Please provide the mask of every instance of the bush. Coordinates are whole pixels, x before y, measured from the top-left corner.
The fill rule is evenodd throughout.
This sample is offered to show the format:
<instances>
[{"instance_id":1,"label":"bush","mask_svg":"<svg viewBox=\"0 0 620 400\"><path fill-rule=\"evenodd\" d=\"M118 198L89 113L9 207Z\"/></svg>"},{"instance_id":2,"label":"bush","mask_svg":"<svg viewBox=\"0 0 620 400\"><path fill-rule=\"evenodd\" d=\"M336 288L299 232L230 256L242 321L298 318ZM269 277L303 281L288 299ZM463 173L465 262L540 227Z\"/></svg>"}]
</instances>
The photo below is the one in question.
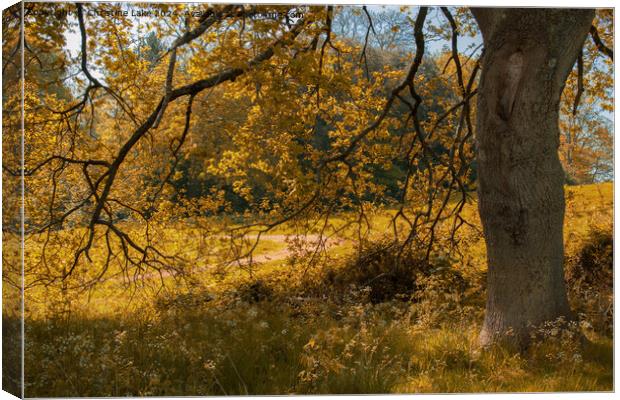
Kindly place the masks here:
<instances>
[{"instance_id":1,"label":"bush","mask_svg":"<svg viewBox=\"0 0 620 400\"><path fill-rule=\"evenodd\" d=\"M460 272L452 268L447 258L432 258L428 260L421 254L409 248L402 248L400 243L381 241L366 246L355 258L347 262L340 268L326 270L325 282L329 285L339 289L358 288L367 288L369 300L374 304L395 299L408 299L415 298L414 294L424 288L424 282L427 282L429 277L433 277L444 283L443 288L450 290L464 291L468 285Z\"/></svg>"},{"instance_id":2,"label":"bush","mask_svg":"<svg viewBox=\"0 0 620 400\"><path fill-rule=\"evenodd\" d=\"M244 283L239 286L236 291L237 296L243 301L250 303L255 303L271 299L274 294L274 290L269 283L262 279L256 279Z\"/></svg>"},{"instance_id":3,"label":"bush","mask_svg":"<svg viewBox=\"0 0 620 400\"><path fill-rule=\"evenodd\" d=\"M570 297L573 307L596 331L607 334L612 334L613 314L613 237L610 229L594 228L589 235L576 255L569 257L565 275Z\"/></svg>"}]
</instances>

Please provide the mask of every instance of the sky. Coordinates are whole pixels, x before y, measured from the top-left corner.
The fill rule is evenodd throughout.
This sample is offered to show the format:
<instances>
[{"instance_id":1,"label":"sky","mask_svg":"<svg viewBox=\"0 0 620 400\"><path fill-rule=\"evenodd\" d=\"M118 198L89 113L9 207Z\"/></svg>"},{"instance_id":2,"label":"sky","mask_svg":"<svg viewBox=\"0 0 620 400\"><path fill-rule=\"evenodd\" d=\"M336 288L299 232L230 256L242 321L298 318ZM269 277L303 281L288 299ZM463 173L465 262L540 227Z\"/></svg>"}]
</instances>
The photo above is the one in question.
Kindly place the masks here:
<instances>
[{"instance_id":1,"label":"sky","mask_svg":"<svg viewBox=\"0 0 620 400\"><path fill-rule=\"evenodd\" d=\"M80 51L81 38L78 30L65 32L66 42L67 43L66 47L70 54L74 57L78 56ZM475 37L470 37L460 36L458 43L459 51L468 54L472 51L467 50L482 45L482 38L478 35ZM427 51L431 53L440 51L450 46L449 42L445 41L429 41L427 44ZM378 12L386 8L390 8L398 9L398 6L369 6L367 8L371 13ZM429 20L434 23L437 23L441 13L437 11L433 13L433 9L429 14ZM132 7L133 3L127 2L125 7L128 11L140 9L138 7ZM86 24L88 24L88 15L85 15ZM132 17L130 16L126 18L138 19L140 17ZM144 18L150 19L158 17L141 17ZM76 23L75 16L69 16L69 18L73 18ZM102 6L107 3L98 3ZM119 4L117 3L108 3L111 4ZM350 6L353 7L361 7L359 6Z\"/></svg>"}]
</instances>

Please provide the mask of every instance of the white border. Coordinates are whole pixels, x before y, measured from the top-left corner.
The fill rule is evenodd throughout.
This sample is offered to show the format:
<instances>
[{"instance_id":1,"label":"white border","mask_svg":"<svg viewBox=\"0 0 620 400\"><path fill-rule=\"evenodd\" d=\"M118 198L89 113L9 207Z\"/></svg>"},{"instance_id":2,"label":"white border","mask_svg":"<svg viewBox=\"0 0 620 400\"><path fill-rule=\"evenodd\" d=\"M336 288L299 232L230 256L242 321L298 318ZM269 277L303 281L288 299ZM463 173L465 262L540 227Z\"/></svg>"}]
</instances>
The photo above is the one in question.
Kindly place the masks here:
<instances>
[{"instance_id":1,"label":"white border","mask_svg":"<svg viewBox=\"0 0 620 400\"><path fill-rule=\"evenodd\" d=\"M255 0L251 1L237 1L241 3L286 4L331 4L354 5L360 4L375 5L392 5L467 6L496 7L561 7L584 8L615 8L616 2L612 0L595 0L586 2L577 0L550 0L542 1L529 0L500 2L489 0L480 0L466 1L460 0L440 1L410 1L378 0L366 1L344 0L337 1L331 0L316 1L282 0ZM525 394L521 393L509 394L436 394L364 396L380 399L401 400L424 399L440 400L457 398L471 400L480 398L494 400L507 399L514 400L524 397L543 400L551 399L590 400L608 399L615 398L615 393L590 393L539 393ZM615 189L615 177L614 180L614 249L617 249L615 233L620 217L615 213L616 205L620 200L620 195ZM344 400L357 399L361 396L350 396L302 396L309 400L320 400L328 398L336 398ZM615 134L618 130L619 124L614 112L614 172L617 171L618 160L615 148ZM614 388L618 388L618 376L615 363L618 353L614 334ZM617 272L620 261L614 256L614 288L618 287L620 280ZM3 10L17 2L9 0L0 0L0 6ZM614 326L617 326L618 297L614 295L614 305L616 312L614 316ZM277 399L285 396L242 396L246 398ZM0 391L0 400L16 398L4 391ZM614 94L617 90L617 64L614 64ZM142 0L143 3L152 2L166 2L183 3L188 1L180 0L158 1ZM618 97L614 97L614 111L618 108ZM209 3L230 3L231 1L214 0ZM618 26L618 15L614 13L614 25ZM162 399L178 399L178 397L158 397ZM617 49L616 37L614 35L614 49ZM3 284L0 279L0 292ZM0 151L0 163L3 158ZM0 180L0 192L3 187ZM190 1L198 3L207 1ZM3 208L0 203L0 213ZM2 351L0 346L0 357ZM235 398L239 396L231 396Z\"/></svg>"}]
</instances>

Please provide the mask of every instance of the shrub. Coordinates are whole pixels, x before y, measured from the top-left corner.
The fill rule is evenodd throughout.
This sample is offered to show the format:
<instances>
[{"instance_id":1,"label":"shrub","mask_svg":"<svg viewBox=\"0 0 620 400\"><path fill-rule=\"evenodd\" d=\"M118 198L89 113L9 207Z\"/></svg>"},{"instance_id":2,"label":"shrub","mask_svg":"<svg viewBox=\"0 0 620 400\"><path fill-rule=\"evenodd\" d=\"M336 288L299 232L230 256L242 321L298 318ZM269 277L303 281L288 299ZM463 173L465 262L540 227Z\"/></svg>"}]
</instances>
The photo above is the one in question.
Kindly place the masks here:
<instances>
[{"instance_id":1,"label":"shrub","mask_svg":"<svg viewBox=\"0 0 620 400\"><path fill-rule=\"evenodd\" d=\"M585 242L575 261L569 265L570 267L567 271L567 278L569 283L600 288L604 290L610 290L613 285L613 237L609 231L599 228L594 228Z\"/></svg>"},{"instance_id":2,"label":"shrub","mask_svg":"<svg viewBox=\"0 0 620 400\"><path fill-rule=\"evenodd\" d=\"M274 294L274 290L265 280L261 279L256 279L246 282L240 285L239 286L236 291L237 296L243 301L250 303L256 303L261 301L268 300L272 298Z\"/></svg>"},{"instance_id":3,"label":"shrub","mask_svg":"<svg viewBox=\"0 0 620 400\"><path fill-rule=\"evenodd\" d=\"M576 255L569 257L565 273L571 301L574 309L581 315L582 319L586 319L596 331L608 334L612 334L613 314L613 238L610 229L592 228L589 235Z\"/></svg>"},{"instance_id":4,"label":"shrub","mask_svg":"<svg viewBox=\"0 0 620 400\"><path fill-rule=\"evenodd\" d=\"M373 304L400 298L405 299L415 298L414 293L423 289L429 277L433 277L441 282L445 282L443 289L464 291L467 286L467 282L460 273L451 266L447 258L433 258L429 260L414 250L405 246L404 250L399 243L393 242L380 241L367 245L355 258L350 260L338 269L326 269L325 280L328 285L341 289L358 288L367 288L369 299Z\"/></svg>"}]
</instances>

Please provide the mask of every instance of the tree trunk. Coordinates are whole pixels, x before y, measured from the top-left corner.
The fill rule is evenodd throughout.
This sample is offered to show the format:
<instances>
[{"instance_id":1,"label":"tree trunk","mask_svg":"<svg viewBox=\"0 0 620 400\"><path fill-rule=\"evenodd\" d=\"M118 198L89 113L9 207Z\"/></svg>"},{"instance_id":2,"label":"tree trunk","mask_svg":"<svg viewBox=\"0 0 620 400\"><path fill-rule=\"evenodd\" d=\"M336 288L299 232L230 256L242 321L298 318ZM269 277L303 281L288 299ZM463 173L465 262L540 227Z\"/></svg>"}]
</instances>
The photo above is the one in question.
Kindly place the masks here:
<instances>
[{"instance_id":1,"label":"tree trunk","mask_svg":"<svg viewBox=\"0 0 620 400\"><path fill-rule=\"evenodd\" d=\"M482 32L485 50L479 89L477 131L479 178L478 191L480 212L487 248L488 270L488 294L484 324L481 336L482 345L487 345L501 338L511 339L522 345L527 343L531 327L570 314L563 274L564 173L558 156L559 136L558 118L560 97L568 74L575 62L593 20L594 10L544 9L495 9L472 9ZM504 336L510 331L514 336Z\"/></svg>"}]
</instances>

